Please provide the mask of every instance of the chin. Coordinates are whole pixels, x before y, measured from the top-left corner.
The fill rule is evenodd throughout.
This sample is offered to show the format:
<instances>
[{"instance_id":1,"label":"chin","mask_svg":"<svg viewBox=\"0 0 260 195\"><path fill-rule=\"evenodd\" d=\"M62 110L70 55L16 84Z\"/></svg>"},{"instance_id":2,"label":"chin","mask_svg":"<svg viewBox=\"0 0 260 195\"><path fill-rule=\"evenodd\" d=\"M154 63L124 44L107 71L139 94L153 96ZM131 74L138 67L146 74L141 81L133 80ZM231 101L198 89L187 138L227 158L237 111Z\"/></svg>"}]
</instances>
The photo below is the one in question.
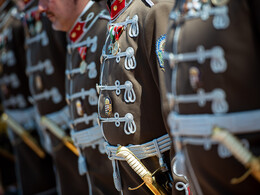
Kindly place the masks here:
<instances>
[{"instance_id":1,"label":"chin","mask_svg":"<svg viewBox=\"0 0 260 195\"><path fill-rule=\"evenodd\" d=\"M52 24L52 28L57 31L65 31L63 27L60 25L53 23Z\"/></svg>"}]
</instances>

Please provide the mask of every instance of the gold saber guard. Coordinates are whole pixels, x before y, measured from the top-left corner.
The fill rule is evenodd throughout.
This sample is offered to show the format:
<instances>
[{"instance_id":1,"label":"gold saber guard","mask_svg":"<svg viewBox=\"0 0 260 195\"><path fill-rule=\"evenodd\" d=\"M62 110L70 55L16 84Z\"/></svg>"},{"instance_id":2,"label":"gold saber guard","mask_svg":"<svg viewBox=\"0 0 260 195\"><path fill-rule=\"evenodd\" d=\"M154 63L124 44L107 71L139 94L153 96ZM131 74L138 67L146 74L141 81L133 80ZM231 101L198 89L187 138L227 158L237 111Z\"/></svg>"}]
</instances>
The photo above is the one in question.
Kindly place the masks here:
<instances>
[{"instance_id":1,"label":"gold saber guard","mask_svg":"<svg viewBox=\"0 0 260 195\"><path fill-rule=\"evenodd\" d=\"M77 156L79 156L79 152L75 146L74 146L70 137L66 136L65 132L56 124L50 119L44 116L42 116L41 119L41 124L48 128L49 131L53 134L59 139L62 141L65 146L69 149Z\"/></svg>"},{"instance_id":2,"label":"gold saber guard","mask_svg":"<svg viewBox=\"0 0 260 195\"><path fill-rule=\"evenodd\" d=\"M45 156L45 152L38 146L37 142L22 126L18 123L12 117L5 113L3 113L1 117L1 121L2 120L7 123L7 124L17 135L21 137L24 142L41 158L44 158Z\"/></svg>"}]
</instances>

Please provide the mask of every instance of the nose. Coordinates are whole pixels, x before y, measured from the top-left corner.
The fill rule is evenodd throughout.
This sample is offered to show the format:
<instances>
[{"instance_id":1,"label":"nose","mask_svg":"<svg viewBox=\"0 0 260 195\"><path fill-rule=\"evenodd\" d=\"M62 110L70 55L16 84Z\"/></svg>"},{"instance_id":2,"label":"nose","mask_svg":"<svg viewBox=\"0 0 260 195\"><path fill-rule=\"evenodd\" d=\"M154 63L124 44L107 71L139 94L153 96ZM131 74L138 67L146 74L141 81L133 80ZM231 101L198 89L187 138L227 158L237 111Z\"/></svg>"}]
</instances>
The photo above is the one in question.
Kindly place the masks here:
<instances>
[{"instance_id":1,"label":"nose","mask_svg":"<svg viewBox=\"0 0 260 195\"><path fill-rule=\"evenodd\" d=\"M46 12L48 7L48 0L39 0L38 7L39 12Z\"/></svg>"}]
</instances>

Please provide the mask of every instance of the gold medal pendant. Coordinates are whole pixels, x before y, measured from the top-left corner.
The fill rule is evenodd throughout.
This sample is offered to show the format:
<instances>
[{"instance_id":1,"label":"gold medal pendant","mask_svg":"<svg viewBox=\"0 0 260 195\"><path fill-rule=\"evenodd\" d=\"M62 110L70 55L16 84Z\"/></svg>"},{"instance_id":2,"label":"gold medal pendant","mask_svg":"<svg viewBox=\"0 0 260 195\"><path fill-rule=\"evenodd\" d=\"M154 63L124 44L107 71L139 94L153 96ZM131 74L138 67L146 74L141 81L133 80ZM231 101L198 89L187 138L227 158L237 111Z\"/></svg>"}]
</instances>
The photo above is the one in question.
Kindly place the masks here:
<instances>
[{"instance_id":1,"label":"gold medal pendant","mask_svg":"<svg viewBox=\"0 0 260 195\"><path fill-rule=\"evenodd\" d=\"M112 55L117 55L117 54L119 50L119 45L118 41L115 41L115 42L112 47Z\"/></svg>"},{"instance_id":2,"label":"gold medal pendant","mask_svg":"<svg viewBox=\"0 0 260 195\"><path fill-rule=\"evenodd\" d=\"M212 4L216 6L222 6L226 5L229 1L230 0L211 0Z\"/></svg>"},{"instance_id":3,"label":"gold medal pendant","mask_svg":"<svg viewBox=\"0 0 260 195\"><path fill-rule=\"evenodd\" d=\"M82 60L80 64L80 73L83 74L86 72L87 68L87 64L85 60Z\"/></svg>"}]
</instances>

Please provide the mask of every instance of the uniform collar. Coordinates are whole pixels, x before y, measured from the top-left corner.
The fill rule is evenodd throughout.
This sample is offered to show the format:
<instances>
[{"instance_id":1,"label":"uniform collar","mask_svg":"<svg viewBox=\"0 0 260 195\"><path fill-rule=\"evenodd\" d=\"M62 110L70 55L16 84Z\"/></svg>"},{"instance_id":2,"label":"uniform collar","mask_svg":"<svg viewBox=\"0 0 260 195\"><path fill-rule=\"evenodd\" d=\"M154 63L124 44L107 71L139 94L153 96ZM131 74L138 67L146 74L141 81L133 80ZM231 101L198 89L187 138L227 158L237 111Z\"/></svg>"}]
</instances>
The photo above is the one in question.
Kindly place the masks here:
<instances>
[{"instance_id":1,"label":"uniform collar","mask_svg":"<svg viewBox=\"0 0 260 195\"><path fill-rule=\"evenodd\" d=\"M111 20L114 20L117 16L121 15L132 2L134 0L113 0L110 4L109 0L108 3L107 3L110 14Z\"/></svg>"},{"instance_id":2,"label":"uniform collar","mask_svg":"<svg viewBox=\"0 0 260 195\"><path fill-rule=\"evenodd\" d=\"M33 0L24 0L24 4L26 5L27 4L31 1Z\"/></svg>"},{"instance_id":3,"label":"uniform collar","mask_svg":"<svg viewBox=\"0 0 260 195\"><path fill-rule=\"evenodd\" d=\"M37 6L38 5L38 1L34 0L23 0L25 6L24 7L24 11L25 11L32 6Z\"/></svg>"},{"instance_id":4,"label":"uniform collar","mask_svg":"<svg viewBox=\"0 0 260 195\"><path fill-rule=\"evenodd\" d=\"M69 32L68 35L69 35L69 39L73 42L76 42L81 37L84 33L84 27L86 23L86 17L84 17L90 9L95 2L93 1L89 1L78 18L77 19L73 26ZM85 20L81 19L84 18L85 18Z\"/></svg>"}]
</instances>

